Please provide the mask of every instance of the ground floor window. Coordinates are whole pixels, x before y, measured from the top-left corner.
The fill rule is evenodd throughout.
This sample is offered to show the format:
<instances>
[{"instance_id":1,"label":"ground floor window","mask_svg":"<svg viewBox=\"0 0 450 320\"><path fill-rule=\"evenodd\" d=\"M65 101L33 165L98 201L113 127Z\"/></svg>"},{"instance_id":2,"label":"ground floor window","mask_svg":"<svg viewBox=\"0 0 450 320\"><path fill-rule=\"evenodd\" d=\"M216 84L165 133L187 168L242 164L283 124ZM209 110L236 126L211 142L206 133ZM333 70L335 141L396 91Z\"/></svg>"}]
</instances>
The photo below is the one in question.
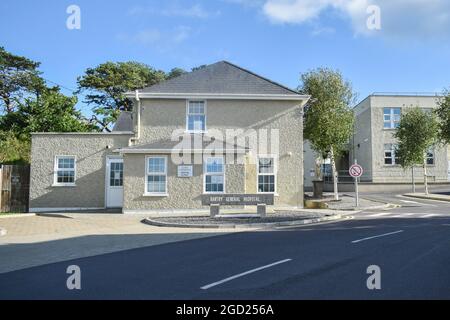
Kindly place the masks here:
<instances>
[{"instance_id":1,"label":"ground floor window","mask_svg":"<svg viewBox=\"0 0 450 320\"><path fill-rule=\"evenodd\" d=\"M394 165L398 163L400 163L396 154L397 145L393 144L385 144L384 147L384 164L387 165Z\"/></svg>"},{"instance_id":2,"label":"ground floor window","mask_svg":"<svg viewBox=\"0 0 450 320\"><path fill-rule=\"evenodd\" d=\"M258 193L275 193L275 157L269 157L263 156L265 157L258 157Z\"/></svg>"},{"instance_id":3,"label":"ground floor window","mask_svg":"<svg viewBox=\"0 0 450 320\"><path fill-rule=\"evenodd\" d=\"M427 152L427 165L434 165L435 163L434 149L432 148L430 148Z\"/></svg>"},{"instance_id":4,"label":"ground floor window","mask_svg":"<svg viewBox=\"0 0 450 320\"><path fill-rule=\"evenodd\" d=\"M167 158L159 156L152 156L147 158L147 179L146 194L154 194L156 195L161 194L167 194Z\"/></svg>"},{"instance_id":5,"label":"ground floor window","mask_svg":"<svg viewBox=\"0 0 450 320\"><path fill-rule=\"evenodd\" d=\"M63 186L68 185L74 185L75 183L76 162L74 156L56 156L55 163L54 184Z\"/></svg>"},{"instance_id":6,"label":"ground floor window","mask_svg":"<svg viewBox=\"0 0 450 320\"><path fill-rule=\"evenodd\" d=\"M207 193L221 193L225 192L224 183L224 172L225 174L224 165L224 157L207 157L204 166L204 191Z\"/></svg>"}]
</instances>

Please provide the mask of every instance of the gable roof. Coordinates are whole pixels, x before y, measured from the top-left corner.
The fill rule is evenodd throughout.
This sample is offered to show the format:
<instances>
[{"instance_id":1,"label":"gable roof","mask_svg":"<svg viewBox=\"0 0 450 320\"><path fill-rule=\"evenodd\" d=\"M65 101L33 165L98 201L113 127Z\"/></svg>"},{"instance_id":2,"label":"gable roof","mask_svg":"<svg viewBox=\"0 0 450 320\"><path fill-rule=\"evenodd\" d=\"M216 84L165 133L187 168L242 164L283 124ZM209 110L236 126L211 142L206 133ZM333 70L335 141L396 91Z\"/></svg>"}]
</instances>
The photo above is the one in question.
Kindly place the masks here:
<instances>
[{"instance_id":1,"label":"gable roof","mask_svg":"<svg viewBox=\"0 0 450 320\"><path fill-rule=\"evenodd\" d=\"M225 94L248 95L277 95L302 96L298 92L293 90L238 66L226 61L221 61L179 76L140 90L141 93L166 94Z\"/></svg>"},{"instance_id":2,"label":"gable roof","mask_svg":"<svg viewBox=\"0 0 450 320\"><path fill-rule=\"evenodd\" d=\"M124 131L133 131L133 113L128 111L122 111L119 116L113 127L112 131L114 132L119 131L119 132Z\"/></svg>"}]
</instances>

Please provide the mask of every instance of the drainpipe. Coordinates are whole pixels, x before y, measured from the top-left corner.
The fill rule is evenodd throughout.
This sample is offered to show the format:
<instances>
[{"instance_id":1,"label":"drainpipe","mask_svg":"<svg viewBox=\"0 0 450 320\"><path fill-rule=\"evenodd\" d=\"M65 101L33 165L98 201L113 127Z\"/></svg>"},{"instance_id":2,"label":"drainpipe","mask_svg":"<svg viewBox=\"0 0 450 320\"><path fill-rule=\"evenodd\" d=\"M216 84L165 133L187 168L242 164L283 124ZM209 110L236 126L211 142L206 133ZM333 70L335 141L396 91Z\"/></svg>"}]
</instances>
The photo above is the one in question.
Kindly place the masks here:
<instances>
[{"instance_id":1,"label":"drainpipe","mask_svg":"<svg viewBox=\"0 0 450 320\"><path fill-rule=\"evenodd\" d=\"M139 141L141 134L140 118L141 112L141 102L139 96L139 90L136 90L136 94L137 108L137 138Z\"/></svg>"},{"instance_id":2,"label":"drainpipe","mask_svg":"<svg viewBox=\"0 0 450 320\"><path fill-rule=\"evenodd\" d=\"M135 111L136 117L136 122L135 137L131 138L130 141L130 145L133 145L133 143L140 139L141 133L140 119L141 109L141 102L139 96L139 90L136 90L135 93L135 98L136 102L137 102Z\"/></svg>"}]
</instances>

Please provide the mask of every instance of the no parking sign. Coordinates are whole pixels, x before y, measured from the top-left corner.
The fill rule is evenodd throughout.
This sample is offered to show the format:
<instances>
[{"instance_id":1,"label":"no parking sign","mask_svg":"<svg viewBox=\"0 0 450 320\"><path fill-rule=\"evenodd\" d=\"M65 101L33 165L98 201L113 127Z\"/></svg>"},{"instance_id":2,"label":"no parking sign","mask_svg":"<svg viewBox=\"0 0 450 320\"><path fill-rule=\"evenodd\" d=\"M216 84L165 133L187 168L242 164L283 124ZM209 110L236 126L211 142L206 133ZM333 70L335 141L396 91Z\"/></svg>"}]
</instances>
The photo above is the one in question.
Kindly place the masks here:
<instances>
[{"instance_id":1,"label":"no parking sign","mask_svg":"<svg viewBox=\"0 0 450 320\"><path fill-rule=\"evenodd\" d=\"M364 171L361 165L357 164L355 160L355 164L352 165L349 169L349 173L351 177L355 178L355 193L356 207L359 207L359 201L358 182L358 178L362 176Z\"/></svg>"},{"instance_id":2,"label":"no parking sign","mask_svg":"<svg viewBox=\"0 0 450 320\"><path fill-rule=\"evenodd\" d=\"M351 177L357 178L361 177L364 171L362 167L363 166L357 165L359 164L355 164L351 166L349 170L349 173Z\"/></svg>"}]
</instances>

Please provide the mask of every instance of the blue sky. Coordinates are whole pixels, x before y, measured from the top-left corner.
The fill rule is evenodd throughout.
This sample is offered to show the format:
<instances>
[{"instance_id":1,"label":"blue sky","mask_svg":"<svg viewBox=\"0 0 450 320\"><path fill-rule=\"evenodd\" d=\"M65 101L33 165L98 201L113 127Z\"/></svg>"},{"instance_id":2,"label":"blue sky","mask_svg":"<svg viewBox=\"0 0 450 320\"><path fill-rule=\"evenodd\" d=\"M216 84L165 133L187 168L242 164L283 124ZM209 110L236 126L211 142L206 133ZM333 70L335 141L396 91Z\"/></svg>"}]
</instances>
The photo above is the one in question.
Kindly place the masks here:
<instances>
[{"instance_id":1,"label":"blue sky","mask_svg":"<svg viewBox=\"0 0 450 320\"><path fill-rule=\"evenodd\" d=\"M450 1L444 0L202 0L130 0L126 1L86 0L1 0L0 5L0 45L12 52L40 61L44 77L70 89L76 89L76 79L85 69L107 61L119 61L136 60L167 71L174 67L189 68L222 60L228 60L293 88L298 86L300 73L320 66L338 69L352 82L361 99L374 91L405 92L434 92L450 86ZM81 30L70 30L66 27L67 7L74 4L81 8ZM366 21L370 14L366 10L371 4L380 7L381 30L367 30ZM80 103L86 115L89 109ZM70 90L64 89L64 93L70 94Z\"/></svg>"}]
</instances>

